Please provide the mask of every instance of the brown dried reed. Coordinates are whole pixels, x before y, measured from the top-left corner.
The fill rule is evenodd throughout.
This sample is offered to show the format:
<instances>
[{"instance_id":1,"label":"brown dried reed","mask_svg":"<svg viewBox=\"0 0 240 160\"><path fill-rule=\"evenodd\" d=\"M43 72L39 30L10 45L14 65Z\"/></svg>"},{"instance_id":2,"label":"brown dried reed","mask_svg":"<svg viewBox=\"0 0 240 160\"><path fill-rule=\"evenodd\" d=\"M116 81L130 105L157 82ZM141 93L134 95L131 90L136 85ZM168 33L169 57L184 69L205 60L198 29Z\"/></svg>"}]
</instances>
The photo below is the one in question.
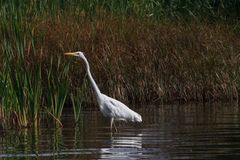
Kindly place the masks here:
<instances>
[{"instance_id":1,"label":"brown dried reed","mask_svg":"<svg viewBox=\"0 0 240 160\"><path fill-rule=\"evenodd\" d=\"M92 71L99 86L103 92L126 102L135 103L140 103L171 102L177 100L189 101L193 100L202 101L221 99L234 99L238 97L239 83L239 70L240 38L231 25L224 24L194 23L158 23L145 20L129 19L121 20L112 18L108 18L97 20L82 19L77 21L73 18L65 17L66 18L50 19L34 25L35 35L38 39L37 46L41 51L42 61L47 64L49 55L52 54L62 54L63 52L80 50L85 52L88 59L89 59ZM82 83L85 72L81 62L76 60L72 68L72 86L77 86Z\"/></svg>"}]
</instances>

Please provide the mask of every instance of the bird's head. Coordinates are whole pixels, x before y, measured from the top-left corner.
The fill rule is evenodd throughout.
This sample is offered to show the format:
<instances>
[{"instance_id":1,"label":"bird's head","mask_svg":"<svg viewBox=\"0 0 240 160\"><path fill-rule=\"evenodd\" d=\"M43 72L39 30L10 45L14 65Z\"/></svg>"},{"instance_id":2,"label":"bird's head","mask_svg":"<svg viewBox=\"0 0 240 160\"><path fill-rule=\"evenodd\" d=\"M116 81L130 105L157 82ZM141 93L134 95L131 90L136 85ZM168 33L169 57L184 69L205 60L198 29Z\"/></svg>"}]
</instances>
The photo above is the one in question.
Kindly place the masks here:
<instances>
[{"instance_id":1,"label":"bird's head","mask_svg":"<svg viewBox=\"0 0 240 160\"><path fill-rule=\"evenodd\" d=\"M84 53L80 51L75 51L77 52L73 52L63 53L66 55L71 56L75 56L81 58L85 58Z\"/></svg>"}]
</instances>

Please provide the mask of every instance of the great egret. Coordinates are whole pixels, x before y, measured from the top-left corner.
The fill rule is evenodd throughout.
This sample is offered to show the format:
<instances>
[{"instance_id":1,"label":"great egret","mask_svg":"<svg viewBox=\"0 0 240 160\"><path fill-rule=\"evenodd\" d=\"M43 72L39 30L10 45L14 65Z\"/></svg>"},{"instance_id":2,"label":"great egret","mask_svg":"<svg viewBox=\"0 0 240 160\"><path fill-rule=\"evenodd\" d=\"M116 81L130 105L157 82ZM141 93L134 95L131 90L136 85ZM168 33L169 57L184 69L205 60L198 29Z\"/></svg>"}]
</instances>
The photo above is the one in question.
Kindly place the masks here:
<instances>
[{"instance_id":1,"label":"great egret","mask_svg":"<svg viewBox=\"0 0 240 160\"><path fill-rule=\"evenodd\" d=\"M110 122L111 132L112 130L113 123L116 131L116 127L114 123L114 120L128 121L135 122L142 122L142 118L141 115L128 108L125 104L102 93L101 93L92 76L90 71L90 67L88 62L83 52L79 51L75 52L64 53L66 54L64 55L74 56L78 57L84 61L85 63L88 76L89 79L93 87L97 100L98 104L99 104L100 110L104 116L110 118Z\"/></svg>"}]
</instances>

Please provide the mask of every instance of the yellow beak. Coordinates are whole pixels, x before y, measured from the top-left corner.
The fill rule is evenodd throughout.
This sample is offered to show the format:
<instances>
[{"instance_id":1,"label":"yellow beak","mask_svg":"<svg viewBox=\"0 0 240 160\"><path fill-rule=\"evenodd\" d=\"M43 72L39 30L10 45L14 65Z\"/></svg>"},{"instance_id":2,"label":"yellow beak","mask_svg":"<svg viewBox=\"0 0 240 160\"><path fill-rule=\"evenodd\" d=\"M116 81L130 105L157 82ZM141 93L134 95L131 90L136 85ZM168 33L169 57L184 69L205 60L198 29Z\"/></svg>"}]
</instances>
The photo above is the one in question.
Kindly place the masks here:
<instances>
[{"instance_id":1,"label":"yellow beak","mask_svg":"<svg viewBox=\"0 0 240 160\"><path fill-rule=\"evenodd\" d=\"M67 52L69 53L64 53L64 55L71 56L77 56L76 52Z\"/></svg>"}]
</instances>

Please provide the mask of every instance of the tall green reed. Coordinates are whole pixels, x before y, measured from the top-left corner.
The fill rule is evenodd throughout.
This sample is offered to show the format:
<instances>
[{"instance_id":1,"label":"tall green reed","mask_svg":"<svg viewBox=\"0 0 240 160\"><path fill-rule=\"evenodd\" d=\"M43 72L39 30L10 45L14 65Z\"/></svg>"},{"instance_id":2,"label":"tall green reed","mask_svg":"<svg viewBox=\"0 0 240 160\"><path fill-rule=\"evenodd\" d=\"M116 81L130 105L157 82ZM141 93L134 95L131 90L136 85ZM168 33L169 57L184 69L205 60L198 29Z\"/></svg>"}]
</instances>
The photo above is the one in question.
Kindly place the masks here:
<instances>
[{"instance_id":1,"label":"tall green reed","mask_svg":"<svg viewBox=\"0 0 240 160\"><path fill-rule=\"evenodd\" d=\"M41 118L40 113L42 106L46 105L47 110L56 120L60 121L61 115L66 98L69 93L68 66L67 64L61 64L61 60L59 57L56 64L51 63L50 68L44 68L47 66L42 62L40 53L38 53L43 51L39 48L35 48L35 43L36 37L33 30L31 20L38 19L41 15L50 14L53 16L58 15L65 6L65 2L59 4L58 1L40 1L42 2L28 1L20 2L12 1L6 2L1 0L0 4L1 8L0 13L1 22L0 23L0 32L2 36L0 40L1 53L0 54L1 59L0 72L0 86L2 90L0 92L0 119L4 119L4 125L13 126L25 127L33 125L37 125ZM45 80L42 76L47 74L47 78L46 83L42 82Z\"/></svg>"},{"instance_id":2,"label":"tall green reed","mask_svg":"<svg viewBox=\"0 0 240 160\"><path fill-rule=\"evenodd\" d=\"M80 118L80 116L82 105L83 100L82 99L82 95L78 90L76 94L71 94L71 98L73 109L74 116L75 122L79 122Z\"/></svg>"},{"instance_id":3,"label":"tall green reed","mask_svg":"<svg viewBox=\"0 0 240 160\"><path fill-rule=\"evenodd\" d=\"M1 73L5 75L4 80L4 86L5 84L4 93L4 98L3 103L5 108L12 108L13 112L16 117L17 123L21 126L35 125L39 119L38 118L41 103L42 91L41 80L42 82L41 73L41 65L37 63L32 66L27 66L23 57L19 58L17 54L12 53L10 54L15 56L7 60L8 65L5 69L3 73ZM10 57L9 55L4 56ZM16 63L16 59L18 59L17 61Z\"/></svg>"},{"instance_id":4,"label":"tall green reed","mask_svg":"<svg viewBox=\"0 0 240 160\"><path fill-rule=\"evenodd\" d=\"M53 57L51 57L50 67L47 71L47 80L46 99L46 107L48 112L53 118L53 119L61 125L60 119L62 114L62 112L67 96L69 92L70 86L70 79L68 75L69 69L69 64L62 65L62 60L60 56L58 58L57 56L57 61L53 62ZM54 65L55 62L58 64Z\"/></svg>"},{"instance_id":5,"label":"tall green reed","mask_svg":"<svg viewBox=\"0 0 240 160\"><path fill-rule=\"evenodd\" d=\"M76 123L80 121L81 117L81 112L84 98L86 97L87 88L85 78L81 86L80 87L72 86L74 88L70 96L72 104L73 109L74 117Z\"/></svg>"}]
</instances>

